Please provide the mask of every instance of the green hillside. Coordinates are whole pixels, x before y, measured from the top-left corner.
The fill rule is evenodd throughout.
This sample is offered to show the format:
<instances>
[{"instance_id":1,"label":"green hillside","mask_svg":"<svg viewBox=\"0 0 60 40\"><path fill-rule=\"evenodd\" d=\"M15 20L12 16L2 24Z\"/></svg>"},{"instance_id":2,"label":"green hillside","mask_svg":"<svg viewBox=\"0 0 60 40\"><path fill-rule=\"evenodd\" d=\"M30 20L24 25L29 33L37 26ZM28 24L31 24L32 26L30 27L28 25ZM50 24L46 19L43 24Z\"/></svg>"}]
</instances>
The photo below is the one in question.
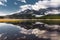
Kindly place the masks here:
<instances>
[{"instance_id":1,"label":"green hillside","mask_svg":"<svg viewBox=\"0 0 60 40\"><path fill-rule=\"evenodd\" d=\"M53 14L55 15L46 15L39 18L44 19L60 19L60 13L59 15L55 14L57 15Z\"/></svg>"}]
</instances>

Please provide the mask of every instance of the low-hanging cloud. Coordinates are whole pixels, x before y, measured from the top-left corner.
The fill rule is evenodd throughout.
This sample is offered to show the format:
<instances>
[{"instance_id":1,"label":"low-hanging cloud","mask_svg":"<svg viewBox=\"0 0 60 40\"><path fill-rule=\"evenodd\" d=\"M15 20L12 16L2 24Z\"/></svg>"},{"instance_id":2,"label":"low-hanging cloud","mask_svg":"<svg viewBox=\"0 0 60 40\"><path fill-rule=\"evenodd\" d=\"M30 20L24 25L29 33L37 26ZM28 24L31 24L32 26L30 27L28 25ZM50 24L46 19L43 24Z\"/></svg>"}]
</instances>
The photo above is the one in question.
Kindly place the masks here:
<instances>
[{"instance_id":1,"label":"low-hanging cloud","mask_svg":"<svg viewBox=\"0 0 60 40\"><path fill-rule=\"evenodd\" d=\"M60 14L60 11L58 10L51 10L53 11L49 11L45 13L45 15L52 14Z\"/></svg>"}]
</instances>

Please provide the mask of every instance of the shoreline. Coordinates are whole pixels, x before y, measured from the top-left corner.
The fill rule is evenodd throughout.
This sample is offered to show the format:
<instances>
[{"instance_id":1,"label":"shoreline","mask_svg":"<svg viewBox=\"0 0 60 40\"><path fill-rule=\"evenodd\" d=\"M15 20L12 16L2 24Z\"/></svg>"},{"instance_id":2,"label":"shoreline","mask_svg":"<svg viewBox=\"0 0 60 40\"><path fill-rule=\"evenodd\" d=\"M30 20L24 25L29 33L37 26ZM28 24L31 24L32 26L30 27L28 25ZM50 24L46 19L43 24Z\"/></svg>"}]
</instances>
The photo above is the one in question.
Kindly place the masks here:
<instances>
[{"instance_id":1,"label":"shoreline","mask_svg":"<svg viewBox=\"0 0 60 40\"><path fill-rule=\"evenodd\" d=\"M59 21L60 23L60 19L0 19L0 22L11 22L15 23L20 22L26 22L26 21L30 22L31 20L31 22L38 21Z\"/></svg>"}]
</instances>

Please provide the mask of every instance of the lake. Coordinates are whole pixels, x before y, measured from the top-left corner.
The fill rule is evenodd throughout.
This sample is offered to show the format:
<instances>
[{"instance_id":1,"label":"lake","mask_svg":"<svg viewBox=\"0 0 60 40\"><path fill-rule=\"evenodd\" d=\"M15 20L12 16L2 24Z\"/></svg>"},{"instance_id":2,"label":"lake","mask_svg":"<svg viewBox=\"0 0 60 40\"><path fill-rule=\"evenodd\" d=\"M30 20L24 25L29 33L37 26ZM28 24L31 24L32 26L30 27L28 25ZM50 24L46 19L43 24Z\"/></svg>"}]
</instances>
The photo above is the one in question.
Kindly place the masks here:
<instances>
[{"instance_id":1,"label":"lake","mask_svg":"<svg viewBox=\"0 0 60 40\"><path fill-rule=\"evenodd\" d=\"M36 21L33 22L31 21L28 22L27 20L26 22L16 23L0 23L0 40L60 40L60 24L58 23L53 24L55 23L53 22L51 22L47 23L49 22Z\"/></svg>"}]
</instances>

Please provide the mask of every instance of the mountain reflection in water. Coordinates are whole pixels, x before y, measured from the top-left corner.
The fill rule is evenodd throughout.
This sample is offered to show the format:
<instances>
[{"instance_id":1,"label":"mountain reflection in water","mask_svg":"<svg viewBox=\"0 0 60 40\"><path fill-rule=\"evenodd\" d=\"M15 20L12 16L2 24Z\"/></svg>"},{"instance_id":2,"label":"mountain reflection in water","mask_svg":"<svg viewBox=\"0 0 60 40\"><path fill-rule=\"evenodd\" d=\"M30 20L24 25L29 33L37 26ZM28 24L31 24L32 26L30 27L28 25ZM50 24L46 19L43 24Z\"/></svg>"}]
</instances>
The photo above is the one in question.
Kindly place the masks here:
<instances>
[{"instance_id":1,"label":"mountain reflection in water","mask_svg":"<svg viewBox=\"0 0 60 40\"><path fill-rule=\"evenodd\" d=\"M53 25L54 24L50 25L40 22L23 22L21 23L0 23L0 40L60 40L60 25L55 25L57 24Z\"/></svg>"}]
</instances>

